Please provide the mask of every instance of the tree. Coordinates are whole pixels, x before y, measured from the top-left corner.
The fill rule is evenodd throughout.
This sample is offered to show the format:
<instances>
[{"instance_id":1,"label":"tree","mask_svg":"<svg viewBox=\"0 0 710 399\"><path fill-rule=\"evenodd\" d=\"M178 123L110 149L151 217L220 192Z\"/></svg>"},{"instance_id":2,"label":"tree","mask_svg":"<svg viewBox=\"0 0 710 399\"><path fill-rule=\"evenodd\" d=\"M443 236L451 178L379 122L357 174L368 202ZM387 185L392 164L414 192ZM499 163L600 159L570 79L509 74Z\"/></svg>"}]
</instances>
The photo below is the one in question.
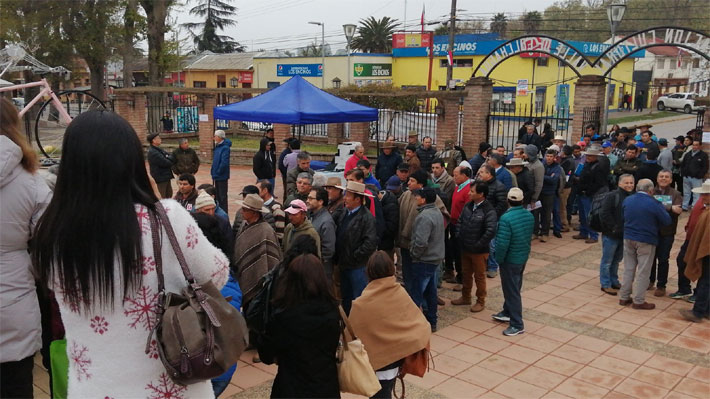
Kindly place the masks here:
<instances>
[{"instance_id":1,"label":"tree","mask_svg":"<svg viewBox=\"0 0 710 399\"><path fill-rule=\"evenodd\" d=\"M190 10L190 14L204 18L204 22L192 23L187 23L183 24L192 34L196 50L196 52L209 51L216 53L222 53L243 52L245 48L229 36L216 34L218 30L223 30L227 27L236 25L236 21L229 18L236 15L237 8L229 4L233 0L201 0L201 3L197 5ZM203 29L199 34L194 33L194 29Z\"/></svg>"},{"instance_id":2,"label":"tree","mask_svg":"<svg viewBox=\"0 0 710 399\"><path fill-rule=\"evenodd\" d=\"M396 20L388 17L384 17L378 20L371 16L366 19L360 20L357 34L353 39L351 43L351 48L359 51L370 53L387 53L391 52L392 46L392 34L400 24Z\"/></svg>"},{"instance_id":3,"label":"tree","mask_svg":"<svg viewBox=\"0 0 710 399\"><path fill-rule=\"evenodd\" d=\"M133 87L133 65L136 53L136 44L141 34L145 29L145 19L138 11L138 0L125 0L123 17L124 21L122 35L122 45L120 49L123 63L123 83L124 87Z\"/></svg>"},{"instance_id":4,"label":"tree","mask_svg":"<svg viewBox=\"0 0 710 399\"><path fill-rule=\"evenodd\" d=\"M304 57L309 57L322 56L324 50L326 56L331 55L331 50L329 45L319 45L315 42L303 47L299 48L298 55Z\"/></svg>"},{"instance_id":5,"label":"tree","mask_svg":"<svg viewBox=\"0 0 710 399\"><path fill-rule=\"evenodd\" d=\"M537 11L531 11L524 14L522 18L523 26L526 34L536 34L539 30L542 24L542 14Z\"/></svg>"},{"instance_id":6,"label":"tree","mask_svg":"<svg viewBox=\"0 0 710 399\"><path fill-rule=\"evenodd\" d=\"M492 21L490 25L490 31L493 33L497 33L501 38L505 37L507 29L508 19L504 13L498 13L494 15L494 16Z\"/></svg>"},{"instance_id":7,"label":"tree","mask_svg":"<svg viewBox=\"0 0 710 399\"><path fill-rule=\"evenodd\" d=\"M147 22L148 55L149 69L148 78L150 86L164 86L164 76L167 71L167 66L165 61L166 55L164 51L165 33L169 30L166 26L166 21L170 7L174 4L174 0L140 0L140 3L146 14Z\"/></svg>"}]
</instances>

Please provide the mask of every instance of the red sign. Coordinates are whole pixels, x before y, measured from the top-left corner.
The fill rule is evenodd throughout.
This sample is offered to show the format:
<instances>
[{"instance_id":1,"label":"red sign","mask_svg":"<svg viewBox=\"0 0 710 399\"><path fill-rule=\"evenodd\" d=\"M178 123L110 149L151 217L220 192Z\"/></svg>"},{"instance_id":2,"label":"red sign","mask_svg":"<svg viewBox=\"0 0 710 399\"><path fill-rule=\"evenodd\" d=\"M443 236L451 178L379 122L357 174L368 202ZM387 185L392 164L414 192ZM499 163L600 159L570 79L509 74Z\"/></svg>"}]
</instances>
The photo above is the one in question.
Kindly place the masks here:
<instances>
[{"instance_id":1,"label":"red sign","mask_svg":"<svg viewBox=\"0 0 710 399\"><path fill-rule=\"evenodd\" d=\"M519 56L523 58L547 58L550 56L549 55L545 53L533 52L527 52L525 53L520 53Z\"/></svg>"},{"instance_id":2,"label":"red sign","mask_svg":"<svg viewBox=\"0 0 710 399\"><path fill-rule=\"evenodd\" d=\"M424 47L429 47L432 42L432 37L431 33L396 33L392 35L393 48L401 48Z\"/></svg>"},{"instance_id":3,"label":"red sign","mask_svg":"<svg viewBox=\"0 0 710 399\"><path fill-rule=\"evenodd\" d=\"M240 79L239 79L241 83L253 83L253 72L249 71L250 72L240 72Z\"/></svg>"}]
</instances>

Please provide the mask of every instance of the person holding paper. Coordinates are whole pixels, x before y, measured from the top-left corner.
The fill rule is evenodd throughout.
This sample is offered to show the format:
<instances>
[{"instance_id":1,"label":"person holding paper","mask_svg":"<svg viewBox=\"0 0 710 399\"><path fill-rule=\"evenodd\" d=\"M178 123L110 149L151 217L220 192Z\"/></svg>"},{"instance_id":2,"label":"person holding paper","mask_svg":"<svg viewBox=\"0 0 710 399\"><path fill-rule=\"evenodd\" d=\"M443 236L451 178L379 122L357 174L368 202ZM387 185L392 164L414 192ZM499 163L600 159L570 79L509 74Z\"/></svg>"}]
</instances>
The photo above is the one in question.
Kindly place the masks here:
<instances>
[{"instance_id":1,"label":"person holding paper","mask_svg":"<svg viewBox=\"0 0 710 399\"><path fill-rule=\"evenodd\" d=\"M670 254L675 237L679 215L682 211L682 196L678 191L671 187L673 179L671 170L665 169L657 174L657 183L654 193L654 197L661 202L671 218L672 222L669 226L662 227L659 232L659 237L654 260L651 269L649 288L653 287L654 283L657 283L653 296L660 297L665 296L668 276Z\"/></svg>"}]
</instances>

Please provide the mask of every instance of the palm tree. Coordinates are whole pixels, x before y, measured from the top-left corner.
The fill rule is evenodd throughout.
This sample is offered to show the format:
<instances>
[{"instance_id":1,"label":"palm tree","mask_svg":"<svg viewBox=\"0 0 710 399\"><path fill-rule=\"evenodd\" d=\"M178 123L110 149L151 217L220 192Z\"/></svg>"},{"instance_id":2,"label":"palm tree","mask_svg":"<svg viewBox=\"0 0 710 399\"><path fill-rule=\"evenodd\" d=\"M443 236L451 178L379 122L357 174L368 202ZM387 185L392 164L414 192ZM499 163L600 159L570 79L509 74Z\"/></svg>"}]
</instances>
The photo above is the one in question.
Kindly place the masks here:
<instances>
[{"instance_id":1,"label":"palm tree","mask_svg":"<svg viewBox=\"0 0 710 399\"><path fill-rule=\"evenodd\" d=\"M498 13L494 15L493 20L490 25L490 31L498 34L502 39L505 35L507 30L507 25L508 21L506 15L503 13Z\"/></svg>"},{"instance_id":2,"label":"palm tree","mask_svg":"<svg viewBox=\"0 0 710 399\"><path fill-rule=\"evenodd\" d=\"M190 14L205 18L204 22L192 23L186 23L182 25L191 32L197 53L207 50L216 53L244 52L244 48L230 36L216 34L218 30L223 30L227 27L236 25L236 21L229 17L236 15L236 7L229 4L232 0L201 0L201 2L190 10ZM203 30L198 34L194 33L194 30L200 28Z\"/></svg>"},{"instance_id":3,"label":"palm tree","mask_svg":"<svg viewBox=\"0 0 710 399\"><path fill-rule=\"evenodd\" d=\"M360 26L356 35L351 42L351 48L359 51L370 53L387 53L391 52L392 46L392 34L400 24L396 20L389 17L384 17L378 20L371 16L364 20L360 20Z\"/></svg>"},{"instance_id":4,"label":"palm tree","mask_svg":"<svg viewBox=\"0 0 710 399\"><path fill-rule=\"evenodd\" d=\"M542 24L542 14L537 11L531 11L526 13L525 13L522 19L524 28L526 34L533 34L537 33L540 28Z\"/></svg>"}]
</instances>

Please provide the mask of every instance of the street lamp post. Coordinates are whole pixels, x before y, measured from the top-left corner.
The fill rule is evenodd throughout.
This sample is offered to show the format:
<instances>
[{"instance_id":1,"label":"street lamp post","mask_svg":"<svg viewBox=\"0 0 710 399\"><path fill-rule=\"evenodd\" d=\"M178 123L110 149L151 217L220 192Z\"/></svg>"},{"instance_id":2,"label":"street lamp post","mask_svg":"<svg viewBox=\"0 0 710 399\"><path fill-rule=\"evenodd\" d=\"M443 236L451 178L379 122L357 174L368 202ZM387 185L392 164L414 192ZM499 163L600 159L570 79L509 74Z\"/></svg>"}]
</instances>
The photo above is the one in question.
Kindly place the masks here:
<instances>
[{"instance_id":1,"label":"street lamp post","mask_svg":"<svg viewBox=\"0 0 710 399\"><path fill-rule=\"evenodd\" d=\"M309 21L308 23L310 24L317 25L321 26L322 30L322 38L321 47L322 63L321 71L322 77L322 89L325 89L325 51L324 30L324 22L317 22Z\"/></svg>"},{"instance_id":2,"label":"street lamp post","mask_svg":"<svg viewBox=\"0 0 710 399\"><path fill-rule=\"evenodd\" d=\"M347 42L347 65L348 63L347 72L348 75L347 80L347 84L350 85L352 72L350 72L351 64L350 58L351 54L351 41L355 35L356 25L352 24L344 24L343 27Z\"/></svg>"},{"instance_id":3,"label":"street lamp post","mask_svg":"<svg viewBox=\"0 0 710 399\"><path fill-rule=\"evenodd\" d=\"M615 43L615 38L616 30L623 18L626 8L625 2L621 3L612 2L607 7L607 15L610 23L611 37L612 35L611 43L612 47ZM608 119L609 98L612 93L610 93L612 72L610 69L606 94L604 101L605 106L604 107L603 120L600 129L600 135L602 128L606 134Z\"/></svg>"}]
</instances>

